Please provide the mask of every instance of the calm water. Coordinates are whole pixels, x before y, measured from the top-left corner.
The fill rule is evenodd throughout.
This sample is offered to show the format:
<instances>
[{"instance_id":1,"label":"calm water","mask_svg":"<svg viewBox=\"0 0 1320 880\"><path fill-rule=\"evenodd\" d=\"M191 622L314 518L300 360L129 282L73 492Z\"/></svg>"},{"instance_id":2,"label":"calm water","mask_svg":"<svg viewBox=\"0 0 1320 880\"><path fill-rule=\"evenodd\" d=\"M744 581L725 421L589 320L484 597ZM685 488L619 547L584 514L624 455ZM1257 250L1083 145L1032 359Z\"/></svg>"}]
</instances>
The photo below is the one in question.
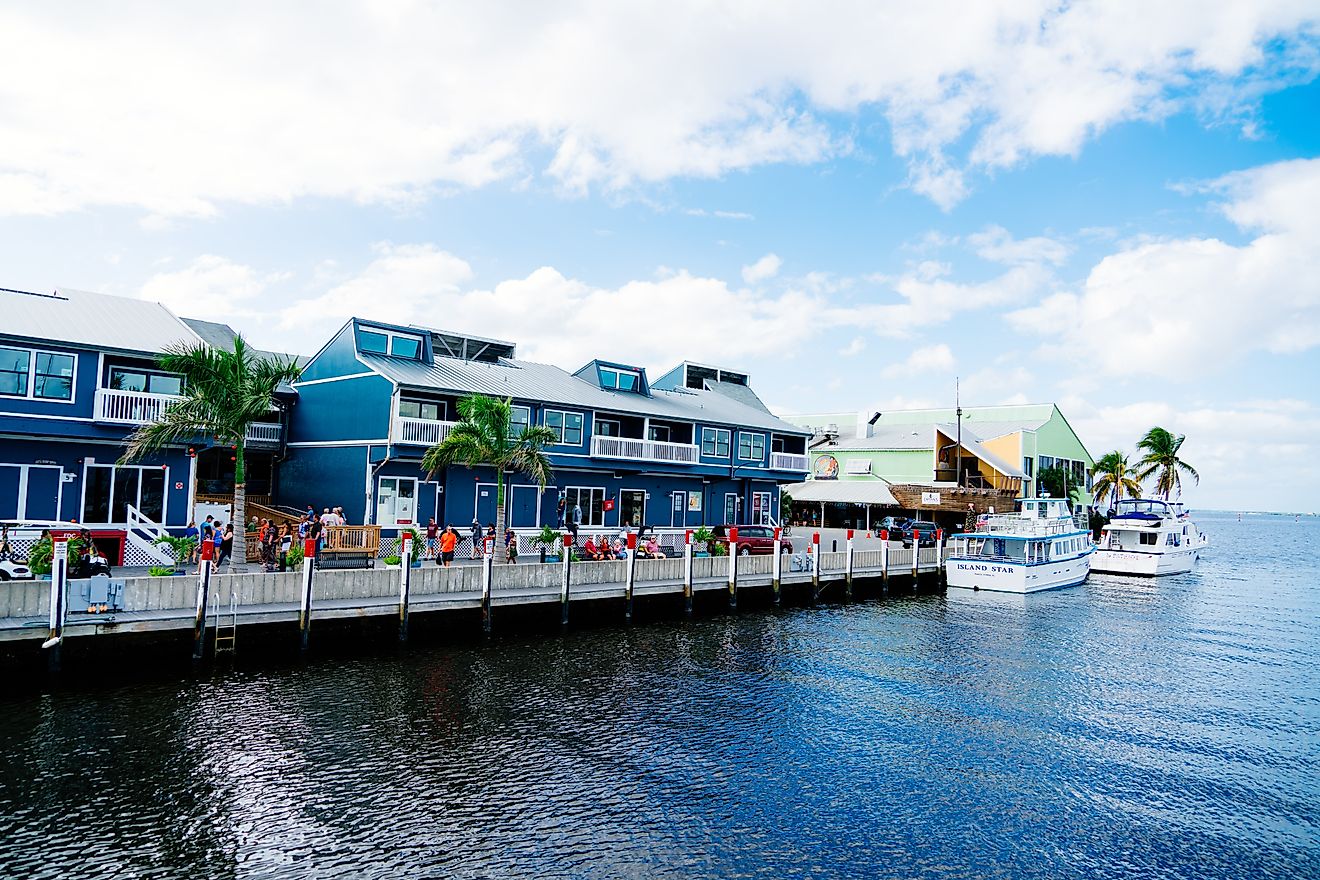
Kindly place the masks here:
<instances>
[{"instance_id":1,"label":"calm water","mask_svg":"<svg viewBox=\"0 0 1320 880\"><path fill-rule=\"evenodd\" d=\"M0 704L0 875L7 877L916 877L1320 877L1320 573L1320 520L1224 517L1201 521L1216 544L1196 574L1153 581L1096 576L1082 588L1017 599L956 593L571 633L563 638L526 636L384 657L322 660L303 667L227 672L210 679L11 699Z\"/></svg>"}]
</instances>

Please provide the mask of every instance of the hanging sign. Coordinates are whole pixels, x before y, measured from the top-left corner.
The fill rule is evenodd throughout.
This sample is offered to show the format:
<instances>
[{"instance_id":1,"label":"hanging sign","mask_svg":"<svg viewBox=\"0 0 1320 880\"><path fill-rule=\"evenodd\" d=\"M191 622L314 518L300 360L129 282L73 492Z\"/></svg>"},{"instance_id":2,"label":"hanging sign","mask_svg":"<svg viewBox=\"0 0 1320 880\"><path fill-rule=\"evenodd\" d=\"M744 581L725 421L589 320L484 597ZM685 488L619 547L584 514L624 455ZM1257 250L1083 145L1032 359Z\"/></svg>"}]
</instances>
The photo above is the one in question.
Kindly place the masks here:
<instances>
[{"instance_id":1,"label":"hanging sign","mask_svg":"<svg viewBox=\"0 0 1320 880\"><path fill-rule=\"evenodd\" d=\"M928 505L937 506L941 504L941 496L939 492L922 492L921 501L922 505Z\"/></svg>"},{"instance_id":2,"label":"hanging sign","mask_svg":"<svg viewBox=\"0 0 1320 880\"><path fill-rule=\"evenodd\" d=\"M615 506L615 500L607 498L603 502L603 511L613 511Z\"/></svg>"},{"instance_id":3,"label":"hanging sign","mask_svg":"<svg viewBox=\"0 0 1320 880\"><path fill-rule=\"evenodd\" d=\"M700 512L702 509L702 494L694 492L688 494L688 510L691 512Z\"/></svg>"}]
</instances>

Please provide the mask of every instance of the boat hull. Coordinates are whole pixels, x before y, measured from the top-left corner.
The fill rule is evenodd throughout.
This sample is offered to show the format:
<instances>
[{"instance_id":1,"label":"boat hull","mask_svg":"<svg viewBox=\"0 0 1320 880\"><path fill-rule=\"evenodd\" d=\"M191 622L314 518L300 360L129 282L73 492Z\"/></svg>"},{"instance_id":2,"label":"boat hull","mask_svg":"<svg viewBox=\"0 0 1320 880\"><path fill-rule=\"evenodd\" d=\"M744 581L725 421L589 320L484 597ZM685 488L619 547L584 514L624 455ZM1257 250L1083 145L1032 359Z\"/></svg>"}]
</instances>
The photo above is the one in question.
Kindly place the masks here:
<instances>
[{"instance_id":1,"label":"boat hull","mask_svg":"<svg viewBox=\"0 0 1320 880\"><path fill-rule=\"evenodd\" d=\"M1028 563L951 557L945 562L948 587L1023 594L1079 585L1085 581L1091 569L1091 553L1075 557L1042 563Z\"/></svg>"},{"instance_id":2,"label":"boat hull","mask_svg":"<svg viewBox=\"0 0 1320 880\"><path fill-rule=\"evenodd\" d=\"M1092 568L1095 572L1144 576L1161 576L1185 573L1192 570L1199 555L1199 550L1195 548L1184 548L1161 553L1152 553L1124 550L1096 549Z\"/></svg>"}]
</instances>

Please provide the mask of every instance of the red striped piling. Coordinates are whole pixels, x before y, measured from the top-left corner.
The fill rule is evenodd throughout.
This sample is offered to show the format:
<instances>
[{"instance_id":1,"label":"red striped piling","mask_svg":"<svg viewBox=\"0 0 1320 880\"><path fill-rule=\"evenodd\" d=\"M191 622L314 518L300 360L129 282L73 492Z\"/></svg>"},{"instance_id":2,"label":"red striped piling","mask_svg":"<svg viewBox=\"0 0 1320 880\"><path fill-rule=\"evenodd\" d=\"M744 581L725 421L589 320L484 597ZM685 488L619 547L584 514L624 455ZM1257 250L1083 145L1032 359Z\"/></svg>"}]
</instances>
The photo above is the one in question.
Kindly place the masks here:
<instances>
[{"instance_id":1,"label":"red striped piling","mask_svg":"<svg viewBox=\"0 0 1320 880\"><path fill-rule=\"evenodd\" d=\"M812 539L811 555L812 561L812 568L813 602L818 595L820 588L820 532L813 532Z\"/></svg>"},{"instance_id":2,"label":"red striped piling","mask_svg":"<svg viewBox=\"0 0 1320 880\"><path fill-rule=\"evenodd\" d=\"M693 531L689 529L685 533L683 564L683 586L685 613L690 618L693 613L693 550L692 543Z\"/></svg>"},{"instance_id":3,"label":"red striped piling","mask_svg":"<svg viewBox=\"0 0 1320 880\"><path fill-rule=\"evenodd\" d=\"M730 527L728 534L728 566L727 577L729 610L737 610L737 564L738 550L737 541L738 531L736 527Z\"/></svg>"},{"instance_id":4,"label":"red striped piling","mask_svg":"<svg viewBox=\"0 0 1320 880\"><path fill-rule=\"evenodd\" d=\"M482 552L481 563L482 567L481 580L482 602L482 625L484 634L490 634L492 627L492 603L493 569L495 550L493 538L487 538L482 540Z\"/></svg>"},{"instance_id":5,"label":"red striped piling","mask_svg":"<svg viewBox=\"0 0 1320 880\"><path fill-rule=\"evenodd\" d=\"M572 533L566 532L562 536L563 551L561 585L561 626L567 626L569 617L569 607L572 555Z\"/></svg>"},{"instance_id":6,"label":"red striped piling","mask_svg":"<svg viewBox=\"0 0 1320 880\"><path fill-rule=\"evenodd\" d=\"M408 532L401 534L401 550L399 616L399 641L407 641L408 627L412 549L412 535Z\"/></svg>"},{"instance_id":7,"label":"red striped piling","mask_svg":"<svg viewBox=\"0 0 1320 880\"><path fill-rule=\"evenodd\" d=\"M302 587L299 619L300 641L300 650L305 653L308 649L312 607L312 597L317 546L317 540L309 538L305 540L304 551Z\"/></svg>"},{"instance_id":8,"label":"red striped piling","mask_svg":"<svg viewBox=\"0 0 1320 880\"><path fill-rule=\"evenodd\" d=\"M196 662L203 659L205 647L205 617L208 604L214 544L208 540L200 544L200 554L193 641L193 658Z\"/></svg>"},{"instance_id":9,"label":"red striped piling","mask_svg":"<svg viewBox=\"0 0 1320 880\"><path fill-rule=\"evenodd\" d=\"M854 546L854 529L848 529L846 535L845 591L845 601L851 601L853 589Z\"/></svg>"},{"instance_id":10,"label":"red striped piling","mask_svg":"<svg viewBox=\"0 0 1320 880\"><path fill-rule=\"evenodd\" d=\"M637 535L629 530L627 537L626 571L625 590L625 623L631 623L633 612L633 602L635 579L635 571L637 552Z\"/></svg>"},{"instance_id":11,"label":"red striped piling","mask_svg":"<svg viewBox=\"0 0 1320 880\"><path fill-rule=\"evenodd\" d=\"M883 529L879 532L881 540L881 565L882 591L887 593L889 578L889 567L888 563L889 549L889 534L887 529Z\"/></svg>"},{"instance_id":12,"label":"red striped piling","mask_svg":"<svg viewBox=\"0 0 1320 880\"><path fill-rule=\"evenodd\" d=\"M781 596L782 552L782 530L776 526L774 530L774 536L772 570L772 590L774 605L780 604Z\"/></svg>"}]
</instances>

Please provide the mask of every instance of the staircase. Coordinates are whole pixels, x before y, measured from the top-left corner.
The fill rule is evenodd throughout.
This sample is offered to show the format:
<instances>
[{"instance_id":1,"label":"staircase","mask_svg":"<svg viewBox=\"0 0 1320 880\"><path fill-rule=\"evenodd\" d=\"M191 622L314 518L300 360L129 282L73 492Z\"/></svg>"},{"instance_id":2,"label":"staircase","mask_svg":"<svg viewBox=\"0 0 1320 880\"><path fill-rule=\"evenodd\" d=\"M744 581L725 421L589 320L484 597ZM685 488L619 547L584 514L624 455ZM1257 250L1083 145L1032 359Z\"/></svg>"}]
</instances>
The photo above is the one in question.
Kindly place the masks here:
<instances>
[{"instance_id":1,"label":"staircase","mask_svg":"<svg viewBox=\"0 0 1320 880\"><path fill-rule=\"evenodd\" d=\"M168 534L162 527L143 514L132 505L127 505L127 518L126 541L124 553L124 565L156 565L173 567L176 563L172 551L168 548L154 543L157 538Z\"/></svg>"}]
</instances>

